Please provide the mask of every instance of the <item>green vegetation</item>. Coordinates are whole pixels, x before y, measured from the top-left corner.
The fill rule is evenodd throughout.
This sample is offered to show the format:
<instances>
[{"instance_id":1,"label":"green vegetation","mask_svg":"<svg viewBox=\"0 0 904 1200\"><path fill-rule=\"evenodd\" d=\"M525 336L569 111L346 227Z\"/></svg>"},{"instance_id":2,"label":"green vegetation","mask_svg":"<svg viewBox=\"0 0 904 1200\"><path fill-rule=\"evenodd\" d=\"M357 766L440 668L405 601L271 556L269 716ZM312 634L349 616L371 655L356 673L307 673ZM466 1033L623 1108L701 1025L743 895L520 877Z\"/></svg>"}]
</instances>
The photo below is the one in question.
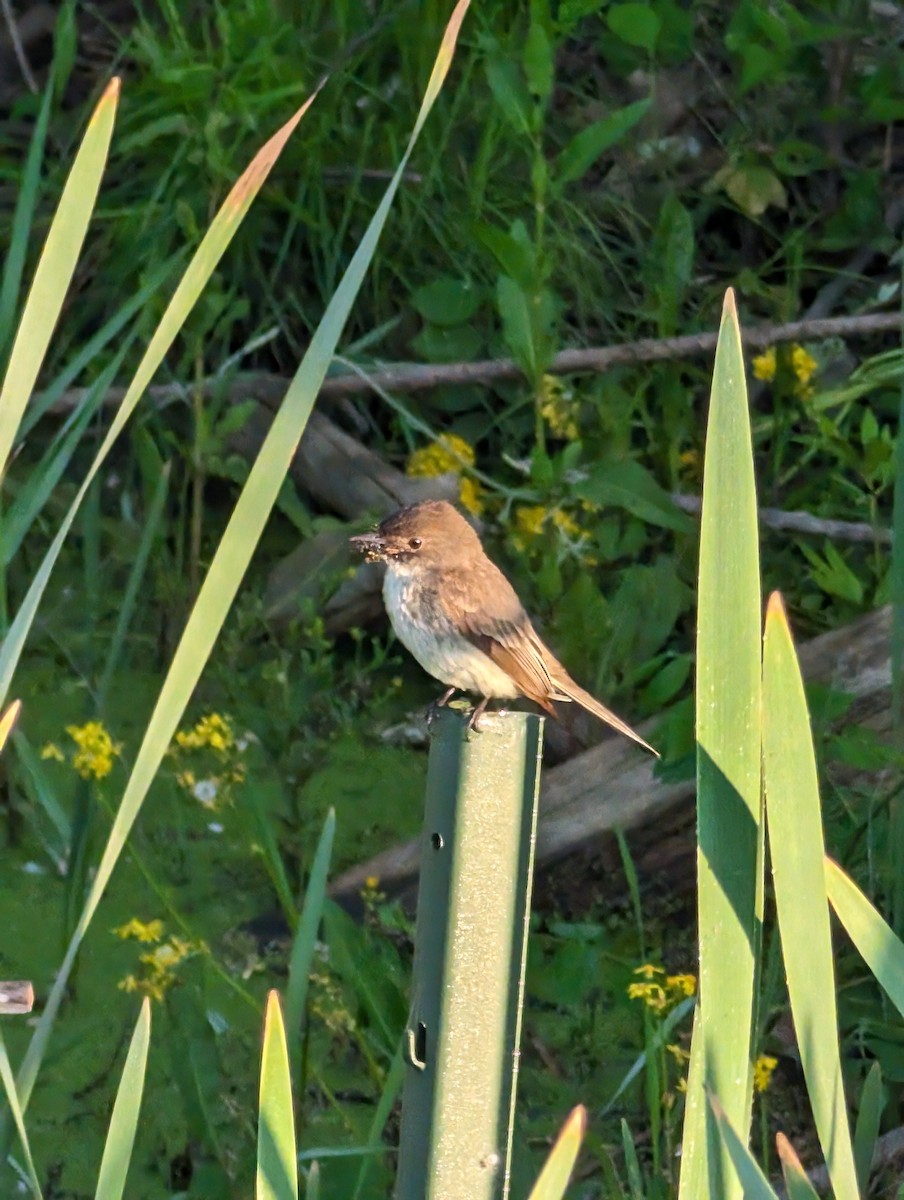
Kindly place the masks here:
<instances>
[{"instance_id":1,"label":"green vegetation","mask_svg":"<svg viewBox=\"0 0 904 1200\"><path fill-rule=\"evenodd\" d=\"M783 609L769 608L760 731L761 592L780 589L797 639L843 624L895 598L894 645L904 646L904 573L880 533L904 525L900 338L802 339L747 356L752 454L759 504L872 526L866 541L761 528L760 564L741 391L708 431L706 533L668 495L701 492L712 358L650 360L561 377L550 368L560 349L713 330L727 285L735 286L744 326L899 306L894 126L904 112L899 20L889 6L637 3L483 4L466 16L449 81L419 111L449 12L434 4L149 4L130 25L106 24L100 65L77 4L62 4L44 93L21 92L1 115L0 461L3 465L0 690L24 710L1 760L0 977L36 981L38 1024L3 1017L0 1075L16 1075L27 1145L5 1121L0 1191L79 1196L113 1194L135 1115L113 1101L128 1052L128 1089L144 1088L126 1196L248 1196L258 1162L287 1162L285 1060L292 1071L299 1160L307 1196L371 1198L390 1193L413 925L375 877L353 917L324 898L325 877L418 830L425 756L380 737L434 691L379 625L328 635L321 610L347 565L329 566L288 625L270 618L266 591L272 568L301 540L354 528L283 476L325 374L397 360L434 364L511 356L520 379L330 400L324 411L413 478L458 472L462 503L483 519L493 551L580 680L634 720L655 715L666 778L693 773L695 631L700 624L697 715L702 861L701 988L735 988L707 1065L722 1106L708 1119L700 1053L689 1064L697 931L639 875L623 838L624 886L602 892L591 871L568 905L537 910L531 948L513 1195L528 1196L556 1132L579 1101L590 1111L574 1195L660 1199L693 1194L706 1129L763 1196L742 1142L752 1092L755 1158L775 1177L774 1131L782 1128L809 1170L835 1128L832 1186L847 1198L876 1134L899 1126L904 1093L899 958L904 912L901 753L867 726L842 724L853 700L826 687L812 693L825 845L888 920L884 927L848 878L824 861L804 702ZM840 1057L830 1015L811 1058L787 1039L789 992L798 1025L815 998L827 1017L826 887L851 939L835 944ZM253 386L235 403L230 378L264 370L285 377L280 412L253 468L234 442L253 418ZM741 387L741 345L729 326L714 373L717 398ZM279 988L289 1041L270 1002L263 1069L274 1138L257 1127L266 992ZM774 878L762 869L761 736ZM853 1133L824 1090L843 1074ZM167 407L145 392L152 379L185 388ZM244 170L276 129L268 171ZM561 1143L572 1156L583 1120L577 1113ZM114 58L124 91L102 90ZM112 382L126 389L117 410L103 403Z\"/></svg>"}]
</instances>

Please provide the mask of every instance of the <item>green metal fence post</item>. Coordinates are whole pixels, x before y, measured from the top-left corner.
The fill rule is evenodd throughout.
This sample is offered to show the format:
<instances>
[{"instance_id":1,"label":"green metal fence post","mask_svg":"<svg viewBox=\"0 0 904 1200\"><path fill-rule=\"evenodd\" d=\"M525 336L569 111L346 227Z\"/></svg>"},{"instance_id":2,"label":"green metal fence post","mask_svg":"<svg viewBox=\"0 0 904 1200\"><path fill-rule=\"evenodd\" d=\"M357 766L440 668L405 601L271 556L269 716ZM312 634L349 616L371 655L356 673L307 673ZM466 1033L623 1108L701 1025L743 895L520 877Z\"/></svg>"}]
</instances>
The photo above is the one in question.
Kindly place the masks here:
<instances>
[{"instance_id":1,"label":"green metal fence post","mask_svg":"<svg viewBox=\"0 0 904 1200\"><path fill-rule=\"evenodd\" d=\"M418 900L412 1007L407 1030L406 1063L396 1200L501 1200L507 1196L533 863L543 719L525 713L485 714L479 731L467 731L465 715L453 708L440 709L432 730Z\"/></svg>"}]
</instances>

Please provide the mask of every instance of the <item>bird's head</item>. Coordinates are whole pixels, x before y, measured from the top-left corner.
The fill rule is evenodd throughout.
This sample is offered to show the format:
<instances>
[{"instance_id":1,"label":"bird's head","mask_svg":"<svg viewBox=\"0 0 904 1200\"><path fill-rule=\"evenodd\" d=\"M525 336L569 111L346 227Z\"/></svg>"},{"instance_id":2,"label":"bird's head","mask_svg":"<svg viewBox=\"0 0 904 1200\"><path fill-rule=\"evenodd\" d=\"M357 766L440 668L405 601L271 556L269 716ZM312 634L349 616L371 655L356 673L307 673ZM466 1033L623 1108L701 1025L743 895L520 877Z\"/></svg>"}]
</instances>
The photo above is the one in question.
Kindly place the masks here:
<instances>
[{"instance_id":1,"label":"bird's head","mask_svg":"<svg viewBox=\"0 0 904 1200\"><path fill-rule=\"evenodd\" d=\"M450 503L443 501L426 501L400 509L387 517L374 532L350 538L350 543L370 561L384 561L391 570L414 570L427 567L448 570L460 567L482 553L478 535L465 518Z\"/></svg>"}]
</instances>

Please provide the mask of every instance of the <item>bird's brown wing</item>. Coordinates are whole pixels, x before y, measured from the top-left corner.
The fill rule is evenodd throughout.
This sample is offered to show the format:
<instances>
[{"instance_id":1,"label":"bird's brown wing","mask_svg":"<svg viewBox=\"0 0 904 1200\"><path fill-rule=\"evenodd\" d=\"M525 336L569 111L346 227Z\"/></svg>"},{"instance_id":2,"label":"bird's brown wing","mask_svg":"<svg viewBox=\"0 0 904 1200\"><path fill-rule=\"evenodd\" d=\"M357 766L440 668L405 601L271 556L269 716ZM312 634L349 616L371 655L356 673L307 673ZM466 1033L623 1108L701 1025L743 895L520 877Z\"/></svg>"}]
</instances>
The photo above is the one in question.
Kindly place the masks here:
<instances>
[{"instance_id":1,"label":"bird's brown wing","mask_svg":"<svg viewBox=\"0 0 904 1200\"><path fill-rule=\"evenodd\" d=\"M444 595L457 613L459 630L509 676L522 694L557 718L552 701L574 701L615 729L636 741L658 757L658 753L625 722L577 684L536 633L511 584L493 564L487 561L479 570L461 578L447 577Z\"/></svg>"},{"instance_id":2,"label":"bird's brown wing","mask_svg":"<svg viewBox=\"0 0 904 1200\"><path fill-rule=\"evenodd\" d=\"M555 716L551 701L555 689L547 669L542 646L511 584L491 561L486 560L466 573L448 572L440 596L457 628L469 641L509 675L521 693Z\"/></svg>"},{"instance_id":3,"label":"bird's brown wing","mask_svg":"<svg viewBox=\"0 0 904 1200\"><path fill-rule=\"evenodd\" d=\"M537 703L549 713L555 715L551 701L554 689L534 632L526 616L522 624L498 620L490 622L481 621L479 628L469 625L465 626L465 633L469 640L484 653L511 678L523 695Z\"/></svg>"}]
</instances>

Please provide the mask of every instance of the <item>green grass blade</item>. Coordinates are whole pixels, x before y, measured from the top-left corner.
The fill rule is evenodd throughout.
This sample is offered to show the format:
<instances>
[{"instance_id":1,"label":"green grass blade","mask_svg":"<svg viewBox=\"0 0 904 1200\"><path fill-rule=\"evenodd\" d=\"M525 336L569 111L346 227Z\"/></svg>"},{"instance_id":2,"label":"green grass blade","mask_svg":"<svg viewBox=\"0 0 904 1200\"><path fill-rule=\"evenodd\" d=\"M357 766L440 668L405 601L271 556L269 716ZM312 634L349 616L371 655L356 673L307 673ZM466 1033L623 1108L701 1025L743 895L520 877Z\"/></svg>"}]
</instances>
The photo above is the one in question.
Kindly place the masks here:
<instances>
[{"instance_id":1,"label":"green grass blade","mask_svg":"<svg viewBox=\"0 0 904 1200\"><path fill-rule=\"evenodd\" d=\"M631 1200L645 1200L642 1175L632 1134L626 1120L621 1119L621 1138L629 1189Z\"/></svg>"},{"instance_id":2,"label":"green grass blade","mask_svg":"<svg viewBox=\"0 0 904 1200\"><path fill-rule=\"evenodd\" d=\"M707 1086L717 1096L736 1129L748 1130L752 1105L751 1045L756 972L761 934L762 892L762 840L760 736L761 682L761 606L756 501L750 429L741 340L733 292L727 292L716 352L705 456L699 576L696 703L697 707L698 861L700 965L699 1018L694 1030L703 1069L691 1074L691 1086ZM724 1142L707 1149L709 1124L703 1097L689 1090L683 1140L694 1152L682 1156L679 1197L694 1200L715 1190L710 1169L725 1179L725 1200L740 1199L739 1186L726 1166Z\"/></svg>"},{"instance_id":3,"label":"green grass blade","mask_svg":"<svg viewBox=\"0 0 904 1200\"><path fill-rule=\"evenodd\" d=\"M13 328L38 194L52 100L52 87L47 85L19 183L19 188L0 285L0 361L4 356Z\"/></svg>"},{"instance_id":4,"label":"green grass blade","mask_svg":"<svg viewBox=\"0 0 904 1200\"><path fill-rule=\"evenodd\" d=\"M42 1200L42 1193L35 1169L24 1120L24 1111L19 1099L11 1065L3 1038L0 1033L0 1073L7 1099L21 1143L32 1193L38 1200Z\"/></svg>"},{"instance_id":5,"label":"green grass blade","mask_svg":"<svg viewBox=\"0 0 904 1200\"><path fill-rule=\"evenodd\" d=\"M256 1200L298 1200L298 1180L291 1081L288 1052L278 996L274 989L268 994L261 1069L256 1186L255 1193Z\"/></svg>"},{"instance_id":6,"label":"green grass blade","mask_svg":"<svg viewBox=\"0 0 904 1200\"><path fill-rule=\"evenodd\" d=\"M410 141L384 196L329 305L274 420L238 500L191 613L147 727L88 896L19 1072L19 1093L27 1103L74 959L141 807L207 661L277 497L345 323L372 256L417 137L445 79L468 0L459 0L445 33ZM264 146L227 199L176 291L181 298L177 326L167 324L176 296L152 341L146 361L167 348L229 239L290 133L307 108L307 104ZM147 367L143 362L98 455L105 454L148 381ZM48 557L57 555L68 526L65 522L41 568L46 583ZM37 604L33 583L27 599L27 630ZM66 519L70 522L93 473L84 484Z\"/></svg>"},{"instance_id":7,"label":"green grass blade","mask_svg":"<svg viewBox=\"0 0 904 1200\"><path fill-rule=\"evenodd\" d=\"M777 1196L746 1144L734 1127L724 1109L712 1094L709 1094L709 1105L721 1141L724 1146L733 1168L733 1174L744 1200L778 1200ZM732 1178L731 1172L726 1178ZM715 1193L712 1200L716 1200Z\"/></svg>"},{"instance_id":8,"label":"green grass blade","mask_svg":"<svg viewBox=\"0 0 904 1200\"><path fill-rule=\"evenodd\" d=\"M823 860L824 847L815 756L801 673L781 597L773 593L767 609L763 670L763 754L766 807L777 914L792 1014L802 1065L818 1135L837 1200L851 1200L859 1194L852 1145L845 1107L840 1059L832 943Z\"/></svg>"},{"instance_id":9,"label":"green grass blade","mask_svg":"<svg viewBox=\"0 0 904 1200\"><path fill-rule=\"evenodd\" d=\"M854 1154L859 1185L862 1195L867 1196L872 1163L879 1134L881 1117L884 1103L881 1067L878 1061L874 1061L867 1075L861 1094L854 1134Z\"/></svg>"},{"instance_id":10,"label":"green grass blade","mask_svg":"<svg viewBox=\"0 0 904 1200\"><path fill-rule=\"evenodd\" d=\"M112 382L124 358L125 347L113 359L87 392L79 408L54 440L38 464L32 471L2 520L2 548L0 552L0 561L8 565L16 555L26 534L48 501L71 460L86 428L102 403L104 393Z\"/></svg>"},{"instance_id":11,"label":"green grass blade","mask_svg":"<svg viewBox=\"0 0 904 1200\"><path fill-rule=\"evenodd\" d=\"M385 1153L385 1145L381 1140L387 1124L401 1094L405 1070L405 1060L400 1046L393 1058L385 1078L382 1092L369 1128L367 1149L362 1152L362 1161L351 1200L360 1200L364 1192L364 1187L376 1155Z\"/></svg>"},{"instance_id":12,"label":"green grass blade","mask_svg":"<svg viewBox=\"0 0 904 1200\"><path fill-rule=\"evenodd\" d=\"M150 555L162 522L169 486L171 465L168 461L160 470L146 513L138 546L125 591L117 613L117 622L107 655L104 670L99 687L99 705L103 708L114 675L119 663L127 632L133 616Z\"/></svg>"},{"instance_id":13,"label":"green grass blade","mask_svg":"<svg viewBox=\"0 0 904 1200\"><path fill-rule=\"evenodd\" d=\"M22 416L33 390L78 260L107 159L119 94L119 79L113 78L94 111L68 177L41 256L13 345L6 374L0 394L0 477L4 474Z\"/></svg>"},{"instance_id":14,"label":"green grass blade","mask_svg":"<svg viewBox=\"0 0 904 1200\"><path fill-rule=\"evenodd\" d=\"M312 102L312 96L257 154L228 195L192 258L165 311L96 456L15 617L0 650L0 704L5 700L14 671L54 564L83 500L100 468L184 323L291 134Z\"/></svg>"},{"instance_id":15,"label":"green grass blade","mask_svg":"<svg viewBox=\"0 0 904 1200\"><path fill-rule=\"evenodd\" d=\"M311 968L316 949L317 935L322 917L336 824L335 810L331 808L328 813L316 849L301 911L292 946L286 995L286 1023L289 1033L290 1049L295 1073L300 1069L302 1024Z\"/></svg>"},{"instance_id":16,"label":"green grass blade","mask_svg":"<svg viewBox=\"0 0 904 1200\"><path fill-rule=\"evenodd\" d=\"M71 822L59 803L54 789L43 766L41 758L21 732L17 731L12 734L12 745L23 771L26 783L26 789L33 803L43 810L59 836L61 853L71 844L72 833Z\"/></svg>"},{"instance_id":17,"label":"green grass blade","mask_svg":"<svg viewBox=\"0 0 904 1200\"><path fill-rule=\"evenodd\" d=\"M135 1027L114 1104L104 1149L94 1200L122 1200L134 1143L143 1092L151 1026L150 1000L145 996Z\"/></svg>"},{"instance_id":18,"label":"green grass blade","mask_svg":"<svg viewBox=\"0 0 904 1200\"><path fill-rule=\"evenodd\" d=\"M831 858L826 858L824 864L825 884L832 907L862 957L899 1012L904 1016L904 945L881 915L847 874Z\"/></svg>"},{"instance_id":19,"label":"green grass blade","mask_svg":"<svg viewBox=\"0 0 904 1200\"><path fill-rule=\"evenodd\" d=\"M904 437L898 436L896 440L892 523L894 539L892 545L890 576L890 594L892 609L891 636L892 726L899 747L904 747ZM899 792L892 798L889 814L889 880L891 896L891 923L897 934L904 935L904 799ZM904 375L900 386L898 430L904 429ZM901 336L904 341L904 294L901 296ZM901 281L904 285L904 257L902 257Z\"/></svg>"},{"instance_id":20,"label":"green grass blade","mask_svg":"<svg viewBox=\"0 0 904 1200\"><path fill-rule=\"evenodd\" d=\"M52 382L43 390L34 394L20 426L19 438L24 439L47 412L51 410L60 398L111 343L121 344L130 340L121 333L133 318L144 309L147 303L186 256L186 250L180 250L151 272L143 286L130 295L104 324L78 349ZM70 415L64 427L74 419Z\"/></svg>"},{"instance_id":21,"label":"green grass blade","mask_svg":"<svg viewBox=\"0 0 904 1200\"><path fill-rule=\"evenodd\" d=\"M305 1196L306 1200L319 1200L320 1194L320 1170L318 1161L314 1160L311 1164L307 1174L305 1190Z\"/></svg>"},{"instance_id":22,"label":"green grass blade","mask_svg":"<svg viewBox=\"0 0 904 1200\"><path fill-rule=\"evenodd\" d=\"M585 1134L587 1119L587 1111L583 1106L579 1105L572 1110L555 1143L530 1194L529 1200L561 1200L565 1193Z\"/></svg>"}]
</instances>

